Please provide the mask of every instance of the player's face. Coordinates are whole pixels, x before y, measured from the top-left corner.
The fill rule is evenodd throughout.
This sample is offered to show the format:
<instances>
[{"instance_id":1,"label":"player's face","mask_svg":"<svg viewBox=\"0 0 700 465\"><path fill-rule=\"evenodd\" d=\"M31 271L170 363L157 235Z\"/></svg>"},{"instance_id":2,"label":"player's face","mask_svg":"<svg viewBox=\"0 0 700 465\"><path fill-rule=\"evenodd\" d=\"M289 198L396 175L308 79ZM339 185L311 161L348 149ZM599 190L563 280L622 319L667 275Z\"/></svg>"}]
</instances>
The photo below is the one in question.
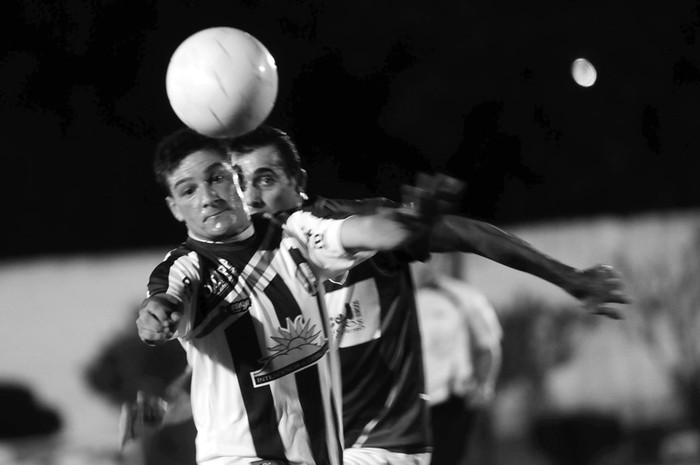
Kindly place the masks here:
<instances>
[{"instance_id":1,"label":"player's face","mask_svg":"<svg viewBox=\"0 0 700 465\"><path fill-rule=\"evenodd\" d=\"M241 186L246 202L251 213L260 212L274 213L295 208L301 205L302 201L299 193L301 188L293 177L288 176L284 169L279 153L274 146L266 146L245 154L232 154L232 162L241 172Z\"/></svg>"},{"instance_id":2,"label":"player's face","mask_svg":"<svg viewBox=\"0 0 700 465\"><path fill-rule=\"evenodd\" d=\"M234 179L232 170L225 157L213 151L204 150L192 153L184 159L175 171L168 177L168 181L171 195L166 198L174 218L185 223L189 232L198 238L206 240L221 241L230 238L247 227L250 223L249 217L241 198L240 191Z\"/></svg>"}]
</instances>

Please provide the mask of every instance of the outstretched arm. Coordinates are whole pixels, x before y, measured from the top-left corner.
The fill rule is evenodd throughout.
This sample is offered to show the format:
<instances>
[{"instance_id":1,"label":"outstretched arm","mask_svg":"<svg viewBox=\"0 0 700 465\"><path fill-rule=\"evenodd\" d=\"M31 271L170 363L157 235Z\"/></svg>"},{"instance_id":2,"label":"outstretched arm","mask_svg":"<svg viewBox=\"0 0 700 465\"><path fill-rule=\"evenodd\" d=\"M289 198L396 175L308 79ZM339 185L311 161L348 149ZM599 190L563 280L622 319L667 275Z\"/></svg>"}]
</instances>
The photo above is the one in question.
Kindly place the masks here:
<instances>
[{"instance_id":1,"label":"outstretched arm","mask_svg":"<svg viewBox=\"0 0 700 465\"><path fill-rule=\"evenodd\" d=\"M623 291L621 278L611 266L599 265L584 270L580 270L562 263L538 250L523 240L490 224L460 216L448 215L441 218L431 230L431 252L458 252L474 253L511 268L531 274L558 286L574 297L582 301L587 308L594 313L602 314L614 318L621 318L620 312L608 304L628 303L629 299Z\"/></svg>"},{"instance_id":2,"label":"outstretched arm","mask_svg":"<svg viewBox=\"0 0 700 465\"><path fill-rule=\"evenodd\" d=\"M402 207L398 208L380 208L374 214L352 216L344 220L341 229L341 240L344 248L348 250L372 250L381 251L395 249L410 240L418 234L427 233L430 219L422 215L411 207Z\"/></svg>"}]
</instances>

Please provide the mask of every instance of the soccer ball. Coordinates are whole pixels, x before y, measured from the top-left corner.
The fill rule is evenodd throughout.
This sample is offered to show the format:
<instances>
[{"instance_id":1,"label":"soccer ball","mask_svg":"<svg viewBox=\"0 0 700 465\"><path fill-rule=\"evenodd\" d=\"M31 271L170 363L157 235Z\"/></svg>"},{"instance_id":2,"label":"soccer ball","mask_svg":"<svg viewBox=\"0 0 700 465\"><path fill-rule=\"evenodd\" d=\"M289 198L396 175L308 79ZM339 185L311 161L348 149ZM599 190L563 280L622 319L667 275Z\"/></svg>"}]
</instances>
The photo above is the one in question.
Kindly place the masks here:
<instances>
[{"instance_id":1,"label":"soccer ball","mask_svg":"<svg viewBox=\"0 0 700 465\"><path fill-rule=\"evenodd\" d=\"M166 74L166 91L172 108L181 121L192 129L204 135L219 138L235 137L251 131L264 122L274 106L278 88L278 76L274 58L263 44L247 32L229 27L213 27L196 32L181 43L171 57Z\"/></svg>"}]
</instances>

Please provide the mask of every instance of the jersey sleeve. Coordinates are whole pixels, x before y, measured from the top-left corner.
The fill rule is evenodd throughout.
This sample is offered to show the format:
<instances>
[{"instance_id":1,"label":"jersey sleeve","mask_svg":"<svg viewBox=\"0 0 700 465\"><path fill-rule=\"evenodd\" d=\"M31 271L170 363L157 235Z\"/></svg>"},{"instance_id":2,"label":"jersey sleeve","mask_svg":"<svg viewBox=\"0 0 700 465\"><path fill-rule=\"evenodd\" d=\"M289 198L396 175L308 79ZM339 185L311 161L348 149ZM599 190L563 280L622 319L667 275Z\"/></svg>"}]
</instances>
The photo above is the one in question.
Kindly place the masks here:
<instances>
[{"instance_id":1,"label":"jersey sleeve","mask_svg":"<svg viewBox=\"0 0 700 465\"><path fill-rule=\"evenodd\" d=\"M374 214L380 208L399 208L400 204L392 200L382 197L362 199L331 199L319 197L314 203L306 207L304 211L310 211L313 215L323 218L346 218L352 215ZM414 261L427 261L430 257L430 237L428 232L420 235L410 242L392 251L379 252L373 260L374 264L385 272L393 272Z\"/></svg>"},{"instance_id":2,"label":"jersey sleeve","mask_svg":"<svg viewBox=\"0 0 700 465\"><path fill-rule=\"evenodd\" d=\"M192 251L185 253L180 250L170 251L166 257L151 273L147 287L147 297L159 294L166 294L173 297L183 304L183 312L175 336L185 338L190 334L195 316L196 294L200 280L200 263L196 253Z\"/></svg>"},{"instance_id":3,"label":"jersey sleeve","mask_svg":"<svg viewBox=\"0 0 700 465\"><path fill-rule=\"evenodd\" d=\"M308 254L309 260L319 273L325 278L337 279L337 277L354 266L372 257L376 253L372 251L365 251L350 253L343 247L340 233L342 224L346 219L337 219L321 218L307 211L296 211L288 217L285 226L286 232L297 239Z\"/></svg>"}]
</instances>

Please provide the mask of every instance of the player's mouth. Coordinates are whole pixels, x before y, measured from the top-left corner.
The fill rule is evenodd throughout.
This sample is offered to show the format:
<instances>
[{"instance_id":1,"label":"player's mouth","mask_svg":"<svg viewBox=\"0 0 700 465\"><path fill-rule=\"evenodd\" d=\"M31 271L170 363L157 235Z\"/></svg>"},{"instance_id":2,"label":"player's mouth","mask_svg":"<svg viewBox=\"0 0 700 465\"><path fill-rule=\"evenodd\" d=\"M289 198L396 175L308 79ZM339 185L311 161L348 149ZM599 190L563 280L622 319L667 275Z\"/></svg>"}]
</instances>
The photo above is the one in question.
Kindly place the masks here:
<instances>
[{"instance_id":1,"label":"player's mouth","mask_svg":"<svg viewBox=\"0 0 700 465\"><path fill-rule=\"evenodd\" d=\"M228 209L224 209L222 210L221 210L212 214L205 216L204 221L206 222L211 220L215 220L219 218L220 216L221 215L229 211Z\"/></svg>"}]
</instances>

